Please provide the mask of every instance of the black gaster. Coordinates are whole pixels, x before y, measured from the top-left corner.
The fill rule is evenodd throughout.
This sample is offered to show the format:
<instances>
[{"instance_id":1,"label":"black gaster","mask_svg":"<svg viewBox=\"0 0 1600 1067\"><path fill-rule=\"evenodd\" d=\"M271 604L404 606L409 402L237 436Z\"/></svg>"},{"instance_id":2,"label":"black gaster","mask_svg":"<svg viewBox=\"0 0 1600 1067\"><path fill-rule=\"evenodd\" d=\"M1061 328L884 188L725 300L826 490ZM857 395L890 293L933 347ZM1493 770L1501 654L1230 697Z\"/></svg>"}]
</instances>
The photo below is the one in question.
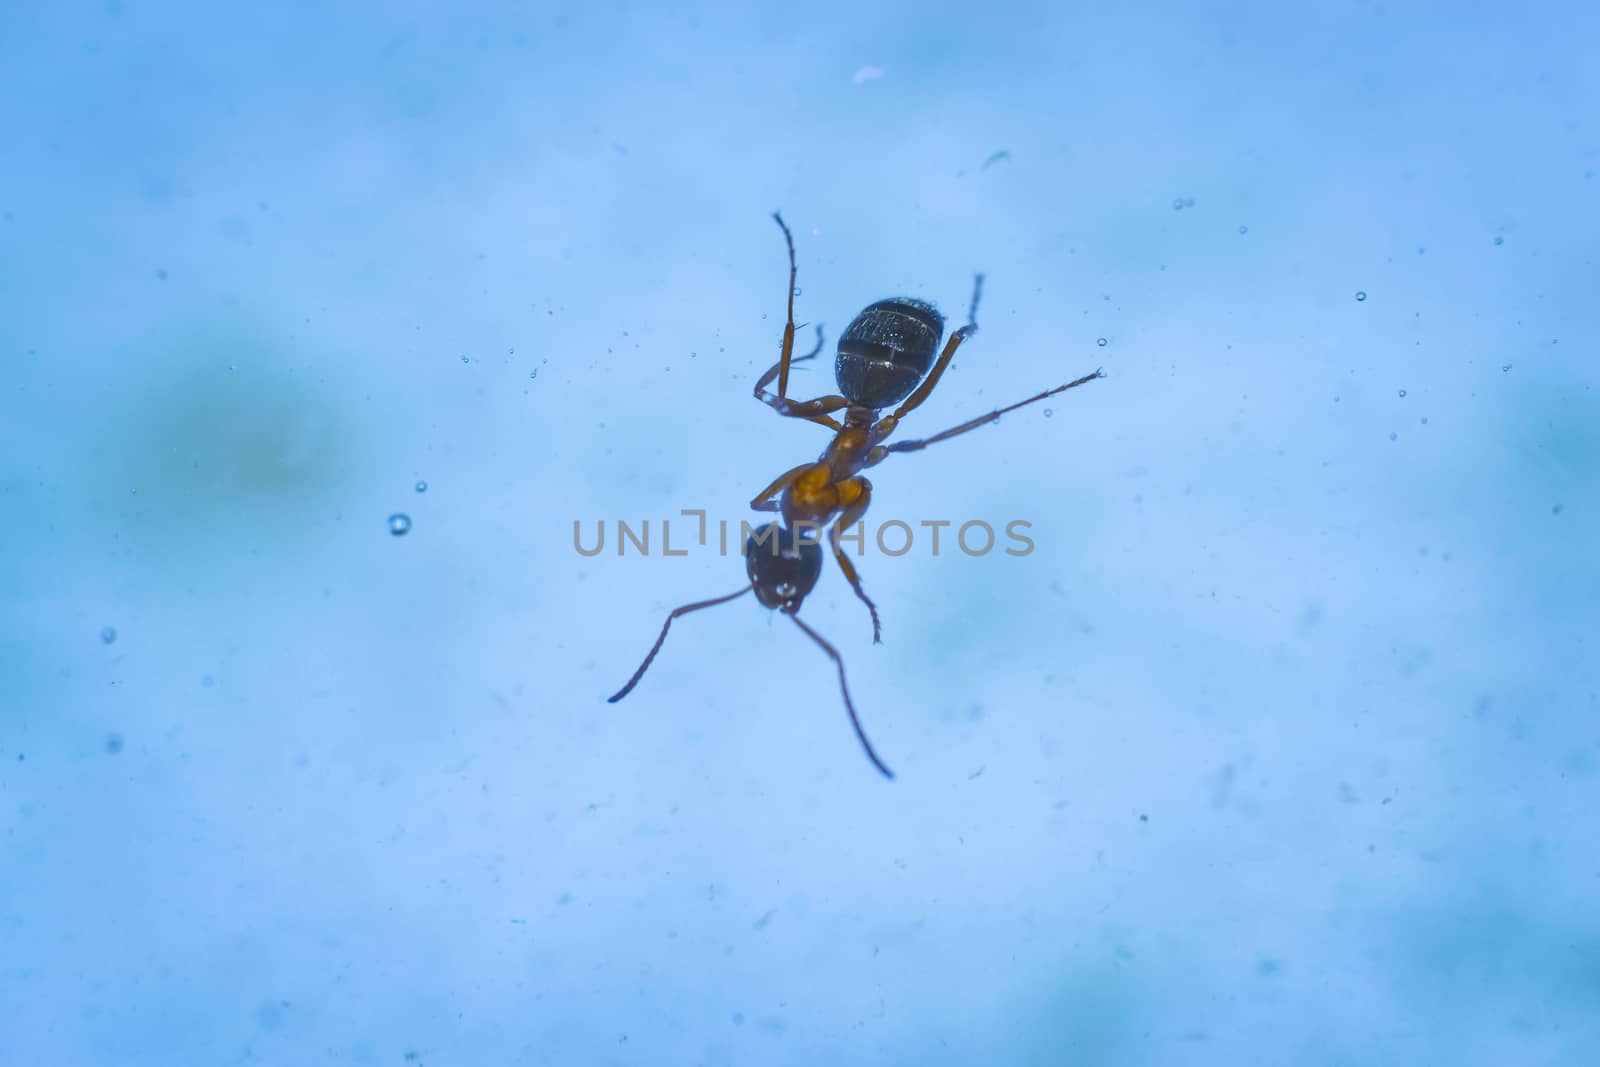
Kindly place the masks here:
<instances>
[{"instance_id":1,"label":"black gaster","mask_svg":"<svg viewBox=\"0 0 1600 1067\"><path fill-rule=\"evenodd\" d=\"M909 396L933 365L944 328L943 316L930 304L910 297L883 299L862 310L839 337L835 374L840 393L854 404L877 410L893 406Z\"/></svg>"},{"instance_id":2,"label":"black gaster","mask_svg":"<svg viewBox=\"0 0 1600 1067\"><path fill-rule=\"evenodd\" d=\"M822 549L816 540L800 538L797 531L774 523L767 523L752 532L745 546L747 573L759 601L767 608L780 608L791 613L797 611L802 601L812 590L819 579L823 563Z\"/></svg>"}]
</instances>

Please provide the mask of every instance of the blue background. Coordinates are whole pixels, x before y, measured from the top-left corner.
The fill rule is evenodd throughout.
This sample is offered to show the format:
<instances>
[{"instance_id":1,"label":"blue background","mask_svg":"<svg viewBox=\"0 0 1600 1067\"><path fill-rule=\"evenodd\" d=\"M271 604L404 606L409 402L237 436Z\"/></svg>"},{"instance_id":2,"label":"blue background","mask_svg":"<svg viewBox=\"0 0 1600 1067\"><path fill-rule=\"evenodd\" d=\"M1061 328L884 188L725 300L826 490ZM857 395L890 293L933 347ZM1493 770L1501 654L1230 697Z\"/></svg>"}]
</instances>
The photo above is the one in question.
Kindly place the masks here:
<instances>
[{"instance_id":1,"label":"blue background","mask_svg":"<svg viewBox=\"0 0 1600 1067\"><path fill-rule=\"evenodd\" d=\"M8 4L0 36L0 1064L1589 1063L1600 1034L1600 727L1597 723L1600 251L1600 18L1589 4L746 5L146 4ZM826 658L750 599L682 620L636 693L608 706L672 606L738 588L738 558L577 555L571 527L705 510L737 523L757 489L823 447L824 430L779 419L748 393L777 350L786 277L774 207L795 227L802 320L836 332L868 301L903 292L963 313L973 270L988 272L980 332L903 434L917 437L1104 365L1108 378L876 471L873 520L1031 521L1032 555L865 554L861 570L884 615L884 645L831 564L803 615L842 650L869 733L900 778L882 782L855 747ZM832 391L823 368L795 372L797 396Z\"/></svg>"}]
</instances>

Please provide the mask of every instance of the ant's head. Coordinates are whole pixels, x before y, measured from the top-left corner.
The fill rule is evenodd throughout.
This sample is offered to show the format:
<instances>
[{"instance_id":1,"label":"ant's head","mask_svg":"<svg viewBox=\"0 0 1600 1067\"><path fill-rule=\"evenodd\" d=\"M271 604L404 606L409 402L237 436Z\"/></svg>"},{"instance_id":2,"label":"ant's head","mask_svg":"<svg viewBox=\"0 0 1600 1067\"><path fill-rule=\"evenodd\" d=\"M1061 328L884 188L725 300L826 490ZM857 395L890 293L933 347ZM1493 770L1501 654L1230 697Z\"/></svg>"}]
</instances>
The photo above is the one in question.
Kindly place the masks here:
<instances>
[{"instance_id":1,"label":"ant's head","mask_svg":"<svg viewBox=\"0 0 1600 1067\"><path fill-rule=\"evenodd\" d=\"M759 601L764 607L781 609L790 614L797 612L803 600L814 588L822 569L822 549L816 540L801 537L797 531L774 523L767 523L752 532L746 542L745 551L748 577Z\"/></svg>"},{"instance_id":2,"label":"ant's head","mask_svg":"<svg viewBox=\"0 0 1600 1067\"><path fill-rule=\"evenodd\" d=\"M877 301L860 312L840 336L836 361L836 377L840 393L853 403L874 410L891 407L908 397L933 366L944 327L943 316L930 304L913 298L901 297Z\"/></svg>"}]
</instances>

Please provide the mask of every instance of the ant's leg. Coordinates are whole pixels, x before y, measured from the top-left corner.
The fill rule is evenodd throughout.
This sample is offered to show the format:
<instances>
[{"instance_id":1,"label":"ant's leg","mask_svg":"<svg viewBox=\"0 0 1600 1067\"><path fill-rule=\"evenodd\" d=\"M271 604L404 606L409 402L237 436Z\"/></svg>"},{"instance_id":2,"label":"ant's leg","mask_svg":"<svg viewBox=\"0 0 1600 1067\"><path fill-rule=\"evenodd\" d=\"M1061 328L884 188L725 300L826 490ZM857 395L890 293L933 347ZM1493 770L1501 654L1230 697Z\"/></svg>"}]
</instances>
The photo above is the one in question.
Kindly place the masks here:
<instances>
[{"instance_id":1,"label":"ant's leg","mask_svg":"<svg viewBox=\"0 0 1600 1067\"><path fill-rule=\"evenodd\" d=\"M880 440L892 433L899 421L922 404L936 387L960 345L978 329L975 319L977 308L981 294L984 276L980 273L975 276L974 291L969 313L969 322L951 335L939 357L926 378L918 387L891 415L879 420L874 429L875 437Z\"/></svg>"},{"instance_id":2,"label":"ant's leg","mask_svg":"<svg viewBox=\"0 0 1600 1067\"><path fill-rule=\"evenodd\" d=\"M785 416L804 418L828 427L836 432L843 428L837 421L827 417L826 412L836 410L848 405L847 401L829 406L821 406L825 400L844 400L840 397L832 397L806 402L794 402L767 392L767 387L783 368L783 360L779 360L760 377L753 390L753 395ZM790 360L791 364L813 359L820 353L824 343L821 324L817 328L817 343L811 353Z\"/></svg>"},{"instance_id":3,"label":"ant's leg","mask_svg":"<svg viewBox=\"0 0 1600 1067\"><path fill-rule=\"evenodd\" d=\"M1019 402L967 421L957 426L924 439L905 441L873 449L868 458L868 466L881 461L889 453L921 450L929 445L945 440L998 420L1002 415L1027 405L1058 394L1104 376L1103 371L1097 368L1097 371L1068 383L1045 391Z\"/></svg>"},{"instance_id":4,"label":"ant's leg","mask_svg":"<svg viewBox=\"0 0 1600 1067\"><path fill-rule=\"evenodd\" d=\"M841 423L830 417L828 413L841 410L850 406L851 402L843 396L832 395L801 402L761 394L757 396L783 416L806 419L827 426L836 432L844 428Z\"/></svg>"},{"instance_id":5,"label":"ant's leg","mask_svg":"<svg viewBox=\"0 0 1600 1067\"><path fill-rule=\"evenodd\" d=\"M774 211L773 217L782 230L787 245L789 262L789 283L787 293L787 314L779 364L779 398L786 397L789 368L793 350L795 330L793 309L797 274L795 251L791 232L778 211Z\"/></svg>"},{"instance_id":6,"label":"ant's leg","mask_svg":"<svg viewBox=\"0 0 1600 1067\"><path fill-rule=\"evenodd\" d=\"M792 234L778 212L774 212L773 217L783 232L788 250L790 269L786 320L777 372L779 389L775 398L765 393L765 385L770 382L770 375L765 375L756 388L755 395L784 416L802 418L827 426L837 432L843 428L837 421L827 417L828 413L849 406L849 401L840 396L830 396L799 403L787 400L788 374L792 359L796 328L793 315L795 284L797 271Z\"/></svg>"},{"instance_id":7,"label":"ant's leg","mask_svg":"<svg viewBox=\"0 0 1600 1067\"><path fill-rule=\"evenodd\" d=\"M765 401L764 395L766 388L778 375L782 365L780 360L765 372L757 382L753 392L756 398ZM822 324L818 324L817 329L817 343L813 350L805 355L792 358L791 365L813 359L819 354L824 344Z\"/></svg>"},{"instance_id":8,"label":"ant's leg","mask_svg":"<svg viewBox=\"0 0 1600 1067\"><path fill-rule=\"evenodd\" d=\"M839 517L830 529L830 544L835 560L857 596L868 608L873 622L874 644L881 643L881 625L875 605L864 591L858 574L852 562L840 546L840 537L844 531L861 519L870 505L871 485L867 478L853 477L838 483L838 489L843 509Z\"/></svg>"},{"instance_id":9,"label":"ant's leg","mask_svg":"<svg viewBox=\"0 0 1600 1067\"><path fill-rule=\"evenodd\" d=\"M826 414L849 406L849 401L839 396L828 396L809 401L794 401L781 394L776 396L768 392L767 388L775 377L779 376L785 365L781 359L761 376L753 390L754 397L772 407L781 415L806 419L824 425L837 432L842 426ZM815 358L824 346L821 325L817 329L817 344L811 353L790 360L791 364Z\"/></svg>"},{"instance_id":10,"label":"ant's leg","mask_svg":"<svg viewBox=\"0 0 1600 1067\"><path fill-rule=\"evenodd\" d=\"M781 503L775 498L784 490L802 473L817 464L813 462L799 465L782 475L750 501L750 506L753 510L765 512L778 512Z\"/></svg>"}]
</instances>

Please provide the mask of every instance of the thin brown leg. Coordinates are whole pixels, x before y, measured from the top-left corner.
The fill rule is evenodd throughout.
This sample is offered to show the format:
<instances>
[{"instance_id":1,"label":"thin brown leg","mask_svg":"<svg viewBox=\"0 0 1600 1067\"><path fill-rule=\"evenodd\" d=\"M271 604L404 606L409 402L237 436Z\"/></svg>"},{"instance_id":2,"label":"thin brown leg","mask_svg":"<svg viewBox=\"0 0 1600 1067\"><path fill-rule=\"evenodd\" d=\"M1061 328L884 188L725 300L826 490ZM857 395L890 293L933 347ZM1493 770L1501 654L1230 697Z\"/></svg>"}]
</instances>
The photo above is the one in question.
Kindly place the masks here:
<instances>
[{"instance_id":1,"label":"thin brown leg","mask_svg":"<svg viewBox=\"0 0 1600 1067\"><path fill-rule=\"evenodd\" d=\"M904 417L923 403L937 385L960 345L976 328L963 326L952 334L929 374L917 388L895 411L892 415L879 422L883 435L887 433Z\"/></svg>"},{"instance_id":2,"label":"thin brown leg","mask_svg":"<svg viewBox=\"0 0 1600 1067\"><path fill-rule=\"evenodd\" d=\"M839 517L829 530L830 544L835 560L857 596L869 609L873 625L873 639L875 644L881 643L881 626L877 610L872 600L864 591L860 578L853 563L840 547L840 539L843 532L860 520L870 505L871 484L866 478L852 477L839 484L839 491L844 497L859 493L844 507Z\"/></svg>"},{"instance_id":3,"label":"thin brown leg","mask_svg":"<svg viewBox=\"0 0 1600 1067\"><path fill-rule=\"evenodd\" d=\"M998 420L1002 415L1105 376L1101 369L1068 383L1045 391L1019 402L996 410L924 439L904 441L884 446L883 453L873 460L869 453L869 465L879 461L888 453L916 451Z\"/></svg>"},{"instance_id":4,"label":"thin brown leg","mask_svg":"<svg viewBox=\"0 0 1600 1067\"><path fill-rule=\"evenodd\" d=\"M772 407L781 415L805 419L828 427L836 432L842 428L840 423L828 416L827 412L839 410L850 405L847 399L839 396L829 396L810 401L792 401L781 395L773 395L767 391L767 386L783 371L784 363L781 359L761 376L753 390L754 397ZM811 353L790 360L791 364L811 359L818 355L823 346L822 328L819 323L817 330L817 344Z\"/></svg>"},{"instance_id":5,"label":"thin brown leg","mask_svg":"<svg viewBox=\"0 0 1600 1067\"><path fill-rule=\"evenodd\" d=\"M843 427L837 421L827 417L828 413L845 409L852 403L845 397L837 395L830 395L807 401L796 401L778 397L760 397L782 416L800 418L821 423L837 431Z\"/></svg>"},{"instance_id":6,"label":"thin brown leg","mask_svg":"<svg viewBox=\"0 0 1600 1067\"><path fill-rule=\"evenodd\" d=\"M730 601L751 591L752 586L747 585L738 591L721 597L685 605L675 609L670 613L656 641L638 669L625 685L615 694L608 698L608 702L616 703L626 696L638 683L663 645L672 621L682 615Z\"/></svg>"},{"instance_id":7,"label":"thin brown leg","mask_svg":"<svg viewBox=\"0 0 1600 1067\"><path fill-rule=\"evenodd\" d=\"M864 732L850 696L846 682L844 666L838 652L815 631L798 618L797 614L785 611L795 624L814 640L834 662L837 668L842 695L854 730L868 758L884 777L892 780L894 776L873 749Z\"/></svg>"},{"instance_id":8,"label":"thin brown leg","mask_svg":"<svg viewBox=\"0 0 1600 1067\"><path fill-rule=\"evenodd\" d=\"M759 379L753 391L756 398L766 402L765 391L767 386L778 376L782 365L781 360L772 365ZM804 356L799 356L791 358L791 365L813 359L819 355L824 343L822 324L817 325L817 343L813 350Z\"/></svg>"},{"instance_id":9,"label":"thin brown leg","mask_svg":"<svg viewBox=\"0 0 1600 1067\"><path fill-rule=\"evenodd\" d=\"M939 382L957 350L964 341L977 331L976 313L981 295L984 276L980 273L975 276L974 290L969 312L969 322L952 334L928 376L906 400L890 415L877 424L877 435L880 439L892 432L897 423L926 400Z\"/></svg>"},{"instance_id":10,"label":"thin brown leg","mask_svg":"<svg viewBox=\"0 0 1600 1067\"><path fill-rule=\"evenodd\" d=\"M765 512L777 512L781 504L775 498L803 472L816 465L813 461L797 466L786 472L769 485L750 502L750 506L753 510Z\"/></svg>"},{"instance_id":11,"label":"thin brown leg","mask_svg":"<svg viewBox=\"0 0 1600 1067\"><path fill-rule=\"evenodd\" d=\"M789 283L787 293L787 314L779 364L779 382L778 397L786 397L789 366L791 361L795 334L794 313L794 296L796 285L797 272L795 251L791 232L783 220L780 213L775 210L773 217L783 232L788 251L789 265Z\"/></svg>"}]
</instances>

